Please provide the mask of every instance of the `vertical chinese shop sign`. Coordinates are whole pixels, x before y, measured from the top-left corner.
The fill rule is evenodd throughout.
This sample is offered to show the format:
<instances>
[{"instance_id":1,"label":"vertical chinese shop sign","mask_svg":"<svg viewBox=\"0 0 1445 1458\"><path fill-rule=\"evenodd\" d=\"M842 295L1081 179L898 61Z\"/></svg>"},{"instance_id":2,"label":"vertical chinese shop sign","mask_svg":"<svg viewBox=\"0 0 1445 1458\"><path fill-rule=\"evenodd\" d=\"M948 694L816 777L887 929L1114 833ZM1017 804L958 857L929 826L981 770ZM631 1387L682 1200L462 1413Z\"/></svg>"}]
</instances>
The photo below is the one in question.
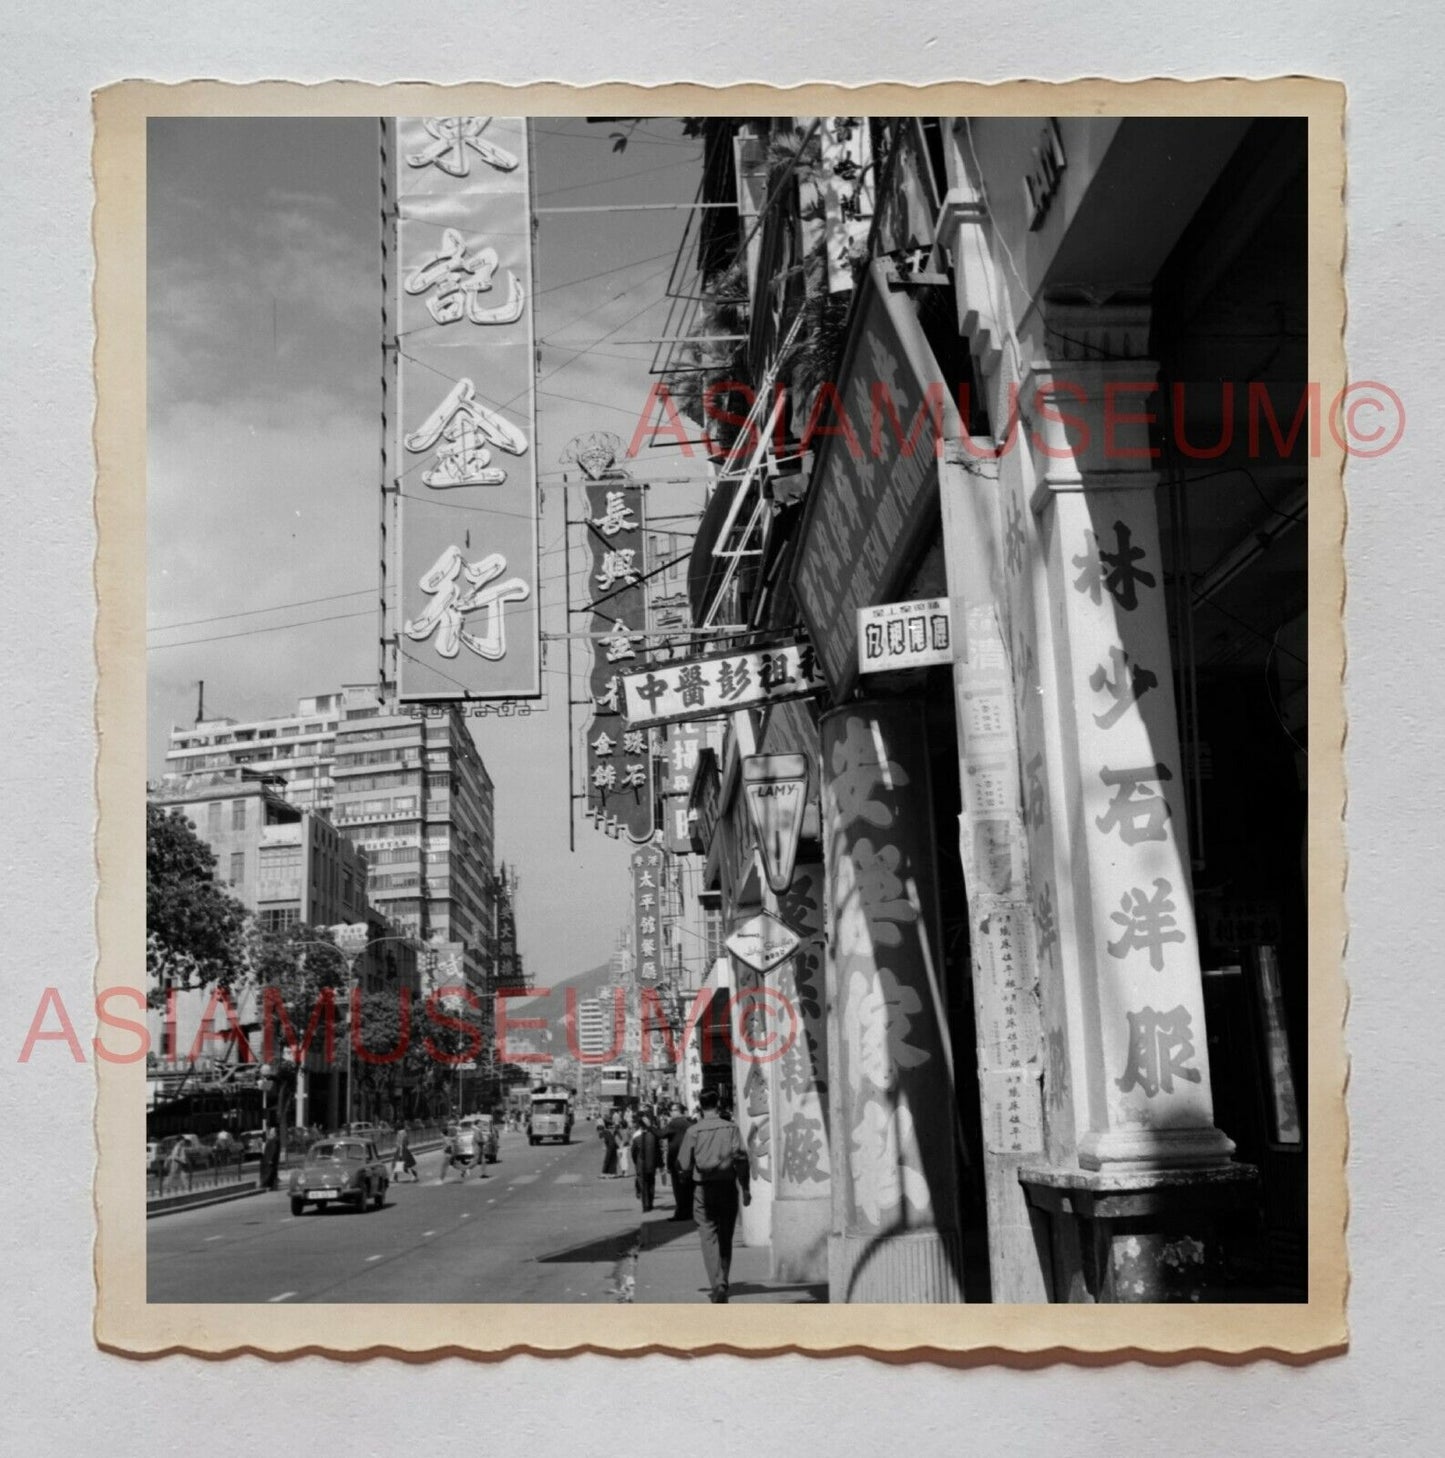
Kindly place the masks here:
<instances>
[{"instance_id":1,"label":"vertical chinese shop sign","mask_svg":"<svg viewBox=\"0 0 1445 1458\"><path fill-rule=\"evenodd\" d=\"M663 884L665 861L664 852L658 847L650 846L634 850L631 857L634 915L634 943L638 981L641 986L656 985L661 974Z\"/></svg>"},{"instance_id":2,"label":"vertical chinese shop sign","mask_svg":"<svg viewBox=\"0 0 1445 1458\"><path fill-rule=\"evenodd\" d=\"M395 286L394 308L398 447L390 453L398 497L399 544L388 543L388 555L398 566L398 693L403 701L537 697L540 693L537 509L534 445L533 336L528 147L524 120L495 117L397 118L394 170Z\"/></svg>"},{"instance_id":3,"label":"vertical chinese shop sign","mask_svg":"<svg viewBox=\"0 0 1445 1458\"><path fill-rule=\"evenodd\" d=\"M610 472L587 484L585 530L589 547L587 588L593 611L590 620L594 661L589 686L594 716L587 734L587 802L594 824L618 838L624 833L635 843L650 842L654 831L653 766L648 730L632 727L624 717L618 677L636 666L641 634L647 627L644 500L642 488L630 482L622 472Z\"/></svg>"}]
</instances>

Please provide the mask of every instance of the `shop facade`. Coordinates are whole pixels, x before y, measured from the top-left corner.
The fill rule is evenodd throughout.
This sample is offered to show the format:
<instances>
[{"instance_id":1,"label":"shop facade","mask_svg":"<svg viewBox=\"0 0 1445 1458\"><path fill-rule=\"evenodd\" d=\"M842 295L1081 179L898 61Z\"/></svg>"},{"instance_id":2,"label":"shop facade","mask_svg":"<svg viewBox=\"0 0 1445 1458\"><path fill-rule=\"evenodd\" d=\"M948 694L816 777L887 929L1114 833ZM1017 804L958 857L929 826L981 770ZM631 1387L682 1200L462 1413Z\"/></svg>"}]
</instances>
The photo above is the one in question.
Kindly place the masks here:
<instances>
[{"instance_id":1,"label":"shop facade","mask_svg":"<svg viewBox=\"0 0 1445 1458\"><path fill-rule=\"evenodd\" d=\"M768 1228L776 1268L820 1278L836 1301L1069 1301L1301 1299L1305 1256L1305 1119L1308 521L1307 284L1304 123L1241 119L919 119L910 148L896 145L848 308L846 341L829 385L783 411L769 469L724 480L718 491L756 492L759 526L747 575L718 577L708 563L739 540L699 537L693 618L735 621L809 647L827 683L823 694L732 715L704 842L728 929L768 910L799 933L803 950L761 977L767 1011L815 1009L792 1033L792 1056L734 1072L751 1148L767 1148ZM794 752L807 757L809 817L790 889L770 891L738 788L745 759ZM753 284L752 382L762 396L786 373L786 298L760 266ZM761 258L788 257L786 234L808 223L782 206L762 228ZM859 610L876 614L875 636L860 640Z\"/></svg>"}]
</instances>

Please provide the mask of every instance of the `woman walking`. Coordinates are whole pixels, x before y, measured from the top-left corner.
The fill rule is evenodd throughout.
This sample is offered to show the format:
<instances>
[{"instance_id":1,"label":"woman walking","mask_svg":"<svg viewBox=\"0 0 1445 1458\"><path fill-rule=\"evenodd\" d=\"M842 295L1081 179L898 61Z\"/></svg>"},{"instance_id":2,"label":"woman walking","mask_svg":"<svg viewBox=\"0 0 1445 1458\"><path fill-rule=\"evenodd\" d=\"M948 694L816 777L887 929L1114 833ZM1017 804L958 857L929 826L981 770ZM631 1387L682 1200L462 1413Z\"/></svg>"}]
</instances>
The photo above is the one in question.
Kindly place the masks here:
<instances>
[{"instance_id":1,"label":"woman walking","mask_svg":"<svg viewBox=\"0 0 1445 1458\"><path fill-rule=\"evenodd\" d=\"M610 1120L605 1118L598 1121L598 1134L604 1146L604 1160L600 1178L608 1179L615 1178L617 1173L617 1141Z\"/></svg>"},{"instance_id":2,"label":"woman walking","mask_svg":"<svg viewBox=\"0 0 1445 1458\"><path fill-rule=\"evenodd\" d=\"M630 1177L632 1172L631 1153L631 1143L633 1132L630 1109L624 1114L617 1131L617 1154L618 1164L617 1172L620 1178Z\"/></svg>"},{"instance_id":3,"label":"woman walking","mask_svg":"<svg viewBox=\"0 0 1445 1458\"><path fill-rule=\"evenodd\" d=\"M403 1127L397 1132L393 1167L397 1181L409 1174L413 1182L419 1182L418 1163L410 1145L410 1132Z\"/></svg>"}]
</instances>

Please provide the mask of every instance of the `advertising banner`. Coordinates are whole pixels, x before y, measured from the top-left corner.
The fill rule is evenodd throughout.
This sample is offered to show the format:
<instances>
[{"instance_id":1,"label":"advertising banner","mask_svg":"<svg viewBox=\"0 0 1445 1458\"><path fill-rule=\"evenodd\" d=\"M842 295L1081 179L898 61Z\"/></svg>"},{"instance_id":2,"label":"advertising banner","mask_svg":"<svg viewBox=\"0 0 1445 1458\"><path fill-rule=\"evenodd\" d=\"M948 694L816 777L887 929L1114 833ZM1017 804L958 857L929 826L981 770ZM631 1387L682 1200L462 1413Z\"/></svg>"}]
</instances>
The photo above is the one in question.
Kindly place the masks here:
<instances>
[{"instance_id":1,"label":"advertising banner","mask_svg":"<svg viewBox=\"0 0 1445 1458\"><path fill-rule=\"evenodd\" d=\"M498 117L397 118L391 185L396 206L386 221L387 273L393 280L386 350L394 358L397 400L388 420L388 487L396 490L399 543L387 543L396 572L397 686L402 702L540 696L540 620L537 592L538 563L529 164L525 121Z\"/></svg>"},{"instance_id":2,"label":"advertising banner","mask_svg":"<svg viewBox=\"0 0 1445 1458\"><path fill-rule=\"evenodd\" d=\"M626 717L618 686L619 676L638 655L638 642L630 636L647 628L646 553L644 491L619 471L609 471L586 485L586 533L590 555L587 588L592 606L593 666L589 685L594 717L587 734L586 789L588 809L595 825L617 838L625 833L634 843L650 842L654 831L654 798L652 756L648 733Z\"/></svg>"}]
</instances>

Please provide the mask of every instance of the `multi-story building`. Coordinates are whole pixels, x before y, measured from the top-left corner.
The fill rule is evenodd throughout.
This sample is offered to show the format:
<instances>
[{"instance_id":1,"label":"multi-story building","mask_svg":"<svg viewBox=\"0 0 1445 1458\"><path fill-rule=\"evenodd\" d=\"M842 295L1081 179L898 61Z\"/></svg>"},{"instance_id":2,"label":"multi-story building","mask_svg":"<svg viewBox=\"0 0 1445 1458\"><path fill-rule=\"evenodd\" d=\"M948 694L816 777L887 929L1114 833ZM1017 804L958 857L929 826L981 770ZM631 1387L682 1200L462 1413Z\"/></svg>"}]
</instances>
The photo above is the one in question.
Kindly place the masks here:
<instances>
[{"instance_id":1,"label":"multi-story building","mask_svg":"<svg viewBox=\"0 0 1445 1458\"><path fill-rule=\"evenodd\" d=\"M253 914L260 931L282 932L297 926L367 925L368 944L344 969L367 991L417 986L416 946L367 903L367 858L322 814L300 809L283 796L284 780L238 764L166 776L150 792L153 805L182 813L216 858L216 879ZM161 1080L175 1077L177 1071L260 1059L260 988L250 982L235 991L234 1017L250 1045L249 1054L235 1045L227 1017L206 989L177 990L148 1015L152 1045L161 1051ZM298 1123L307 1122L307 1113L325 1123L336 1104L336 1071L325 1066L319 1050L312 1050L295 1108ZM328 1075L318 1086L316 1074Z\"/></svg>"},{"instance_id":2,"label":"multi-story building","mask_svg":"<svg viewBox=\"0 0 1445 1458\"><path fill-rule=\"evenodd\" d=\"M416 717L381 699L371 686L346 686L335 734L333 817L339 831L366 852L370 869L369 894L379 911L448 957L470 987L490 991L495 972L493 785L462 714L455 706Z\"/></svg>"},{"instance_id":3,"label":"multi-story building","mask_svg":"<svg viewBox=\"0 0 1445 1458\"><path fill-rule=\"evenodd\" d=\"M285 797L301 807L320 811L330 807L332 799L331 765L334 755L334 738L340 713L341 694L333 693L299 699L294 715L243 722L224 717L197 720L193 725L173 727L165 762L167 774L184 774L244 765L266 775L283 777Z\"/></svg>"},{"instance_id":4,"label":"multi-story building","mask_svg":"<svg viewBox=\"0 0 1445 1458\"><path fill-rule=\"evenodd\" d=\"M342 691L301 698L293 715L244 722L217 717L173 728L165 765L170 775L244 768L272 779L272 793L300 808L328 816L342 836L366 853L366 896L380 915L439 952L438 977L462 976L473 988L523 984L520 959L515 952L515 919L511 889L504 890L509 930L508 966L499 973L492 782L460 711L435 709L418 718L384 702L372 686L344 686ZM285 909L268 905L257 908L264 917ZM298 919L315 923L307 906Z\"/></svg>"}]
</instances>

